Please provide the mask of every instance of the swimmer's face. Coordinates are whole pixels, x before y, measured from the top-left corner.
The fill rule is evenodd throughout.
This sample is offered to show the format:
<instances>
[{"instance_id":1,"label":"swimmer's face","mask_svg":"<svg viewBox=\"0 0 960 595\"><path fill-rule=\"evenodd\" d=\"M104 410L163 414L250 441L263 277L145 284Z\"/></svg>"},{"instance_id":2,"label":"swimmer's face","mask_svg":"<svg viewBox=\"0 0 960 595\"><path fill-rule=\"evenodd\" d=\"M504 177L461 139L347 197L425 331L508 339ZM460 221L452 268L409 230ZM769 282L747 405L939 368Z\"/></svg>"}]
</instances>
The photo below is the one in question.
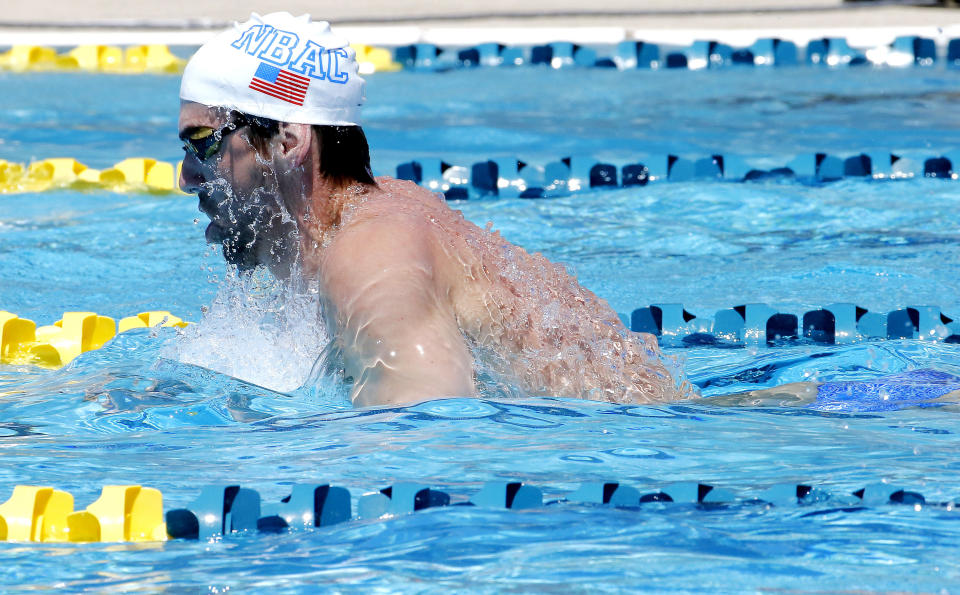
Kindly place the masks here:
<instances>
[{"instance_id":1,"label":"swimmer's face","mask_svg":"<svg viewBox=\"0 0 960 595\"><path fill-rule=\"evenodd\" d=\"M295 227L285 212L278 198L276 175L270 154L260 154L251 142L249 126L242 121L232 121L229 110L182 101L178 125L180 138L189 146L185 153L179 184L182 191L198 194L200 211L207 215L211 221L205 232L206 242L222 245L225 260L243 269L249 269L261 264L268 266L276 275L285 276L291 257Z\"/></svg>"}]
</instances>

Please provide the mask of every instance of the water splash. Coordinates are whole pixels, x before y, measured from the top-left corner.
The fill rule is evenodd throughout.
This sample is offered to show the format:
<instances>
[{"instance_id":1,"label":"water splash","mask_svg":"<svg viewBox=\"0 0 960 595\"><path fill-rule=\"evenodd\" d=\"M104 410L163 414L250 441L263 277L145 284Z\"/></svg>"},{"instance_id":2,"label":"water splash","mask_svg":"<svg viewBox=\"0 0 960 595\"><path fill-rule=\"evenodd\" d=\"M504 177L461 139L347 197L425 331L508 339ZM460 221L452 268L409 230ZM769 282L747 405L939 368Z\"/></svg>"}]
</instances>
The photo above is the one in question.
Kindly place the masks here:
<instances>
[{"instance_id":1,"label":"water splash","mask_svg":"<svg viewBox=\"0 0 960 595\"><path fill-rule=\"evenodd\" d=\"M164 356L181 362L204 367L275 391L290 392L303 386L308 380L315 362L329 342L329 336L320 315L318 295L316 286L282 282L272 277L262 267L243 275L230 267L220 283L218 293L209 307L205 308L200 322L187 328ZM312 394L327 394L321 390Z\"/></svg>"}]
</instances>

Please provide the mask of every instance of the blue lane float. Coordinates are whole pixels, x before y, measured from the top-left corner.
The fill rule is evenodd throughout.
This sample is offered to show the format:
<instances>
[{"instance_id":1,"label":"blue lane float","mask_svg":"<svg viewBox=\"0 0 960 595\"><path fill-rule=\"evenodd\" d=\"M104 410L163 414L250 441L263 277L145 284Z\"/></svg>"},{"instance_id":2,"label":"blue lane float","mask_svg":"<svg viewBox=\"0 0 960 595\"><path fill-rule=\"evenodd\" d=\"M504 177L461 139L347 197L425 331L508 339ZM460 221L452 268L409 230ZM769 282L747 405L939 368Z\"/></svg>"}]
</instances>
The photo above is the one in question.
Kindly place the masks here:
<instances>
[{"instance_id":1,"label":"blue lane float","mask_svg":"<svg viewBox=\"0 0 960 595\"><path fill-rule=\"evenodd\" d=\"M960 39L951 39L940 52L935 39L916 36L900 36L888 45L868 48L853 47L846 38L829 37L810 39L803 49L792 41L776 38L761 38L748 46L736 47L714 40L698 40L686 47L667 46L640 40L625 40L612 47L596 48L566 41L526 46L511 46L490 42L467 47L441 47L427 42L396 47L393 51L394 60L406 70L435 72L486 67L544 67L556 69L579 68L609 68L623 70L688 69L692 70L737 67L847 67L863 65L904 67L909 66L929 67L941 61L952 67L960 66Z\"/></svg>"},{"instance_id":2,"label":"blue lane float","mask_svg":"<svg viewBox=\"0 0 960 595\"><path fill-rule=\"evenodd\" d=\"M956 67L960 67L960 39L953 39L948 43L947 50L946 61L949 66Z\"/></svg>"},{"instance_id":3,"label":"blue lane float","mask_svg":"<svg viewBox=\"0 0 960 595\"><path fill-rule=\"evenodd\" d=\"M514 510L537 508L543 506L543 498L541 490L533 486L520 482L488 482L478 493L471 497L468 504L481 507L513 509Z\"/></svg>"},{"instance_id":4,"label":"blue lane float","mask_svg":"<svg viewBox=\"0 0 960 595\"><path fill-rule=\"evenodd\" d=\"M258 492L238 485L210 485L203 488L198 498L189 504L186 508L169 510L166 514L167 531L170 538L201 539L208 539L232 533L258 529L258 520L261 516L261 500Z\"/></svg>"},{"instance_id":5,"label":"blue lane float","mask_svg":"<svg viewBox=\"0 0 960 595\"><path fill-rule=\"evenodd\" d=\"M351 495L347 489L326 484L297 484L292 487L291 494L278 502L262 505L261 516L257 521L257 528L262 531L272 531L277 532L290 528L304 528L329 526L351 520Z\"/></svg>"},{"instance_id":6,"label":"blue lane float","mask_svg":"<svg viewBox=\"0 0 960 595\"><path fill-rule=\"evenodd\" d=\"M577 503L601 505L608 505L620 508L640 506L642 497L640 491L635 488L615 482L594 482L583 484L579 489L567 496L566 500L573 503Z\"/></svg>"},{"instance_id":7,"label":"blue lane float","mask_svg":"<svg viewBox=\"0 0 960 595\"><path fill-rule=\"evenodd\" d=\"M439 158L424 158L398 164L395 169L396 178L413 181L434 191L443 193L449 201L482 198L538 198L564 196L587 190L643 187L652 182L682 182L709 181L745 183L775 179L815 185L829 183L844 179L903 180L922 178L953 180L960 178L960 150L951 150L939 155L896 154L883 151L870 151L847 155L817 153L800 155L780 166L760 166L741 156L720 153L698 156L672 154L643 155L617 160L601 160L588 156L565 156L542 163L535 163L511 157L497 157L469 164L458 165Z\"/></svg>"},{"instance_id":8,"label":"blue lane float","mask_svg":"<svg viewBox=\"0 0 960 595\"><path fill-rule=\"evenodd\" d=\"M960 321L946 315L936 306L911 306L884 313L872 311L852 303L837 303L799 314L779 312L765 303L751 303L720 310L712 318L697 316L689 312L680 304L655 304L633 310L629 316L620 315L632 331L654 334L669 345L715 345L720 346L779 345L801 341L827 345L848 344L872 340L918 339L960 344Z\"/></svg>"},{"instance_id":9,"label":"blue lane float","mask_svg":"<svg viewBox=\"0 0 960 595\"><path fill-rule=\"evenodd\" d=\"M365 494L360 497L357 505L358 517L362 519L373 519L388 515L406 514L425 509L446 506L450 503L450 496L444 492L433 490L425 485L410 483L399 483L376 492Z\"/></svg>"}]
</instances>

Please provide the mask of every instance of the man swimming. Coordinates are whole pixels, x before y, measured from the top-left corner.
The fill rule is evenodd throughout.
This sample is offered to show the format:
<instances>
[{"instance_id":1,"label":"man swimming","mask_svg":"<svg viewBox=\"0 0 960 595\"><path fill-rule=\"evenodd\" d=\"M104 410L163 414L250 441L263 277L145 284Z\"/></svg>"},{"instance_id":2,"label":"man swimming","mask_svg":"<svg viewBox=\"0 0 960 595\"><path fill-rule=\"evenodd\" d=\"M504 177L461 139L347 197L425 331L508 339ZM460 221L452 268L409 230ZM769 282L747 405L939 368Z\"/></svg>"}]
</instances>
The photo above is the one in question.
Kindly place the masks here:
<instances>
[{"instance_id":1,"label":"man swimming","mask_svg":"<svg viewBox=\"0 0 960 595\"><path fill-rule=\"evenodd\" d=\"M606 302L578 284L565 269L465 220L460 212L450 209L441 197L410 182L371 177L368 146L358 120L365 82L358 75L354 51L324 23L276 12L238 25L202 46L188 64L182 80L179 133L186 149L180 180L182 190L198 194L200 208L210 219L206 241L222 245L225 259L243 269L264 265L278 278L303 277L319 283L323 314L342 358L345 376L354 380L351 398L356 405L395 404L440 397L476 395L478 362L529 396L545 395L627 402L657 402L688 395L690 387L674 378L663 359L654 336L629 332Z\"/></svg>"}]
</instances>

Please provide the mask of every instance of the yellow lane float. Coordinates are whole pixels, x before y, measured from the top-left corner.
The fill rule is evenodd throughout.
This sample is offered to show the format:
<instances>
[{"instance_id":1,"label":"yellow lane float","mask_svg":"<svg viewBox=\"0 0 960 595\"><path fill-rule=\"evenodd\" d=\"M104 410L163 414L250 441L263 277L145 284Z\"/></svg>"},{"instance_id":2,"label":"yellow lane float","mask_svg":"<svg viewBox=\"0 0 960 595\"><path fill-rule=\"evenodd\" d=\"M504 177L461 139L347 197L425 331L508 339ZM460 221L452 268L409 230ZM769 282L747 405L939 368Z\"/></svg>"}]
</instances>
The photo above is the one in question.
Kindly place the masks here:
<instances>
[{"instance_id":1,"label":"yellow lane float","mask_svg":"<svg viewBox=\"0 0 960 595\"><path fill-rule=\"evenodd\" d=\"M159 490L133 485L104 486L99 498L87 507L85 511L72 513L66 517L68 539L72 542L126 542L165 541L167 537L166 525L163 519L162 495Z\"/></svg>"},{"instance_id":2,"label":"yellow lane float","mask_svg":"<svg viewBox=\"0 0 960 595\"><path fill-rule=\"evenodd\" d=\"M41 160L27 165L0 160L0 194L32 193L60 189L103 189L115 192L181 193L178 187L180 164L139 157L125 159L109 168L101 170L93 169L72 158L53 158Z\"/></svg>"},{"instance_id":3,"label":"yellow lane float","mask_svg":"<svg viewBox=\"0 0 960 595\"><path fill-rule=\"evenodd\" d=\"M74 511L74 500L72 494L48 487L16 485L10 499L0 505L0 541L26 542L151 542L167 540L166 524L163 519L162 496L160 490L136 485L104 486L99 498L82 511Z\"/></svg>"},{"instance_id":4,"label":"yellow lane float","mask_svg":"<svg viewBox=\"0 0 960 595\"><path fill-rule=\"evenodd\" d=\"M36 542L67 541L67 516L73 513L74 502L72 494L47 487L16 485L10 499L0 505L0 541Z\"/></svg>"},{"instance_id":5,"label":"yellow lane float","mask_svg":"<svg viewBox=\"0 0 960 595\"><path fill-rule=\"evenodd\" d=\"M402 65L393 60L393 53L389 49L359 44L352 44L351 47L355 51L358 64L358 70L361 75L371 74L375 72L394 72L402 69Z\"/></svg>"},{"instance_id":6,"label":"yellow lane float","mask_svg":"<svg viewBox=\"0 0 960 595\"><path fill-rule=\"evenodd\" d=\"M17 72L40 71L66 71L75 70L127 74L178 74L182 71L187 61L174 55L166 45L142 45L123 48L107 45L85 45L76 47L59 55L54 48L41 46L18 45L11 47L6 53L0 53L0 68Z\"/></svg>"},{"instance_id":7,"label":"yellow lane float","mask_svg":"<svg viewBox=\"0 0 960 595\"><path fill-rule=\"evenodd\" d=\"M51 325L37 327L33 321L21 318L10 312L0 311L0 363L15 364L32 364L50 368L56 368L67 364L82 353L99 349L117 334L118 326L114 319L91 312L66 312L62 318ZM188 323L166 311L151 311L120 319L119 332L124 332L131 329L161 326L184 328Z\"/></svg>"}]
</instances>

